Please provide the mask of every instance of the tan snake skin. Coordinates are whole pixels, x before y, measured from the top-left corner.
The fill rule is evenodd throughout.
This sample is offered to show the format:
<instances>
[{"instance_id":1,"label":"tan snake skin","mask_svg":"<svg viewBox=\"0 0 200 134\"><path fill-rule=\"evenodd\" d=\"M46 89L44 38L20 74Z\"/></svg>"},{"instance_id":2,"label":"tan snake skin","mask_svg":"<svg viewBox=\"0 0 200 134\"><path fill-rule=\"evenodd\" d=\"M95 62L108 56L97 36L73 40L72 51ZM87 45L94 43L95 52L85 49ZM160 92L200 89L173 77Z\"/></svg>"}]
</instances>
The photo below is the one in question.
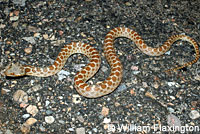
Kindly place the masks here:
<instances>
[{"instance_id":1,"label":"tan snake skin","mask_svg":"<svg viewBox=\"0 0 200 134\"><path fill-rule=\"evenodd\" d=\"M190 42L193 46L196 52L196 56L194 60L183 65L179 67L168 70L169 71L173 71L184 67L192 64L198 61L199 57L199 49L197 43L191 38L185 35L176 35L172 36L161 46L157 48L153 48L146 45L141 37L138 33L128 28L120 27L115 28L108 33L105 38L103 47L104 49L105 56L111 68L111 72L108 78L102 82L99 82L95 85L89 85L85 82L88 80L98 71L101 62L101 58L97 50L90 45L79 42L73 42L65 46L62 49L54 63L48 67L43 68L26 65L14 64L13 63L8 66L5 72L6 76L16 77L18 76L29 75L41 77L45 77L50 76L55 74L61 70L65 64L68 57L75 53L80 53L84 54L89 58L90 62L87 66L84 67L81 71L77 73L74 80L74 84L76 89L78 93L88 98L95 98L103 96L108 94L112 92L117 88L121 81L122 77L122 71L123 71L121 63L115 51L113 44L115 39L119 37L125 37L131 39L143 53L152 56L159 56L163 54L169 50L171 45L176 41L181 39Z\"/></svg>"}]
</instances>

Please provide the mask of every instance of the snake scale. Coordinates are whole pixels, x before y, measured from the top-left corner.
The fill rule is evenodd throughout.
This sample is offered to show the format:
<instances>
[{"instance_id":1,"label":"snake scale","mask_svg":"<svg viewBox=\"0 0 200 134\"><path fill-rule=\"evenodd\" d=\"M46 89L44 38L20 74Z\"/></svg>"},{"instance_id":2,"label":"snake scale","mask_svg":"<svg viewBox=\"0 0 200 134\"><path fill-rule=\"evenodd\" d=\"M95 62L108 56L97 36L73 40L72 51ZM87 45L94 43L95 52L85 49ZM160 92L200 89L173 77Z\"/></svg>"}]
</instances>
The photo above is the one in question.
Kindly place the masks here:
<instances>
[{"instance_id":1,"label":"snake scale","mask_svg":"<svg viewBox=\"0 0 200 134\"><path fill-rule=\"evenodd\" d=\"M128 28L122 27L117 27L112 30L107 34L105 38L103 47L106 58L110 66L111 70L110 75L103 81L99 82L94 85L90 85L86 83L95 73L99 70L101 61L101 57L96 49L89 45L84 43L78 42L73 42L69 44L64 46L61 50L53 64L47 67L41 68L28 65L24 65L11 63L7 68L4 74L7 76L14 77L26 75L29 75L41 77L47 77L55 74L61 70L65 64L69 56L76 53L81 53L87 56L90 62L81 71L77 73L74 79L74 84L76 89L79 94L88 98L95 98L103 96L108 94L114 91L119 85L122 79L122 71L123 71L121 63L116 53L115 49L113 45L116 38L121 37L125 37L132 40L141 51L146 54L152 56L158 56L162 55L169 50L171 46L174 42L178 40L182 40L190 42L193 46L196 53L195 59L181 66L176 68L170 69L167 71L173 71L184 67L192 64L198 61L199 57L199 48L197 43L191 38L185 35L176 35L172 36L165 42L160 47L154 48L147 46L144 41L138 33Z\"/></svg>"}]
</instances>

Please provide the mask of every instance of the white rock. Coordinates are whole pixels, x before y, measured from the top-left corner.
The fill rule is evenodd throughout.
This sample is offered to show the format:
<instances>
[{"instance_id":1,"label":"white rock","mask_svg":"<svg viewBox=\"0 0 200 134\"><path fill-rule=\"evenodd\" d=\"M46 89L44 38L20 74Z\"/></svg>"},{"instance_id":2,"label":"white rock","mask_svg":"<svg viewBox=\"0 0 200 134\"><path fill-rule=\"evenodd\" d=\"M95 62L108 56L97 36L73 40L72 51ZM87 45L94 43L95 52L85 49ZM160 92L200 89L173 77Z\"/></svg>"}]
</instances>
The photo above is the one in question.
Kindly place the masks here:
<instances>
[{"instance_id":1,"label":"white rock","mask_svg":"<svg viewBox=\"0 0 200 134\"><path fill-rule=\"evenodd\" d=\"M200 117L200 115L198 111L197 110L193 110L189 113L189 117L192 119L196 119Z\"/></svg>"},{"instance_id":2,"label":"white rock","mask_svg":"<svg viewBox=\"0 0 200 134\"><path fill-rule=\"evenodd\" d=\"M175 97L173 96L168 96L173 100L175 100Z\"/></svg>"},{"instance_id":3,"label":"white rock","mask_svg":"<svg viewBox=\"0 0 200 134\"><path fill-rule=\"evenodd\" d=\"M80 95L76 94L78 95L73 95L72 102L76 104L80 103L81 102L81 98Z\"/></svg>"},{"instance_id":4,"label":"white rock","mask_svg":"<svg viewBox=\"0 0 200 134\"><path fill-rule=\"evenodd\" d=\"M14 93L13 98L16 102L23 103L28 103L28 97L27 93L22 90L18 90Z\"/></svg>"},{"instance_id":5,"label":"white rock","mask_svg":"<svg viewBox=\"0 0 200 134\"><path fill-rule=\"evenodd\" d=\"M46 116L45 118L45 122L49 124L53 123L55 120L56 119L52 116Z\"/></svg>"},{"instance_id":6,"label":"white rock","mask_svg":"<svg viewBox=\"0 0 200 134\"><path fill-rule=\"evenodd\" d=\"M168 51L164 54L170 55L170 53L172 52Z\"/></svg>"},{"instance_id":7,"label":"white rock","mask_svg":"<svg viewBox=\"0 0 200 134\"><path fill-rule=\"evenodd\" d=\"M86 64L76 64L74 67L75 70L77 71L81 71L82 67L86 66L84 65Z\"/></svg>"},{"instance_id":8,"label":"white rock","mask_svg":"<svg viewBox=\"0 0 200 134\"><path fill-rule=\"evenodd\" d=\"M193 78L196 80L200 81L200 75L197 75Z\"/></svg>"},{"instance_id":9,"label":"white rock","mask_svg":"<svg viewBox=\"0 0 200 134\"><path fill-rule=\"evenodd\" d=\"M32 44L36 44L35 38L33 37L25 37L21 38Z\"/></svg>"},{"instance_id":10,"label":"white rock","mask_svg":"<svg viewBox=\"0 0 200 134\"><path fill-rule=\"evenodd\" d=\"M167 83L169 87L170 85L170 87L175 85L177 83L173 82L169 82Z\"/></svg>"},{"instance_id":11,"label":"white rock","mask_svg":"<svg viewBox=\"0 0 200 134\"><path fill-rule=\"evenodd\" d=\"M104 118L103 124L104 123L110 123L111 121L111 119L109 118Z\"/></svg>"},{"instance_id":12,"label":"white rock","mask_svg":"<svg viewBox=\"0 0 200 134\"><path fill-rule=\"evenodd\" d=\"M180 119L176 116L172 114L168 114L170 115L167 115L167 123L170 127L175 126L178 128L179 127L181 127L181 123ZM177 129L174 130L177 131Z\"/></svg>"},{"instance_id":13,"label":"white rock","mask_svg":"<svg viewBox=\"0 0 200 134\"><path fill-rule=\"evenodd\" d=\"M26 109L27 113L29 113L33 116L35 116L38 112L38 108L34 105L29 105Z\"/></svg>"},{"instance_id":14,"label":"white rock","mask_svg":"<svg viewBox=\"0 0 200 134\"><path fill-rule=\"evenodd\" d=\"M29 115L31 114L24 114L22 117L25 119L31 116Z\"/></svg>"},{"instance_id":15,"label":"white rock","mask_svg":"<svg viewBox=\"0 0 200 134\"><path fill-rule=\"evenodd\" d=\"M85 134L85 128L81 127L82 128L77 128L76 130L76 134Z\"/></svg>"},{"instance_id":16,"label":"white rock","mask_svg":"<svg viewBox=\"0 0 200 134\"><path fill-rule=\"evenodd\" d=\"M50 103L51 102L47 100L46 102L45 100L45 106L47 107Z\"/></svg>"},{"instance_id":17,"label":"white rock","mask_svg":"<svg viewBox=\"0 0 200 134\"><path fill-rule=\"evenodd\" d=\"M69 131L74 131L74 129L72 128L68 128Z\"/></svg>"},{"instance_id":18,"label":"white rock","mask_svg":"<svg viewBox=\"0 0 200 134\"><path fill-rule=\"evenodd\" d=\"M180 87L180 84L179 83L171 82L167 82L168 86L169 86L172 87L170 86Z\"/></svg>"},{"instance_id":19,"label":"white rock","mask_svg":"<svg viewBox=\"0 0 200 134\"><path fill-rule=\"evenodd\" d=\"M10 21L15 21L19 19L19 16L12 16L11 18L10 16Z\"/></svg>"},{"instance_id":20,"label":"white rock","mask_svg":"<svg viewBox=\"0 0 200 134\"><path fill-rule=\"evenodd\" d=\"M61 70L61 71L57 73L58 77L58 80L62 81L61 80L66 78L66 75L67 77L70 73L67 71Z\"/></svg>"}]
</instances>

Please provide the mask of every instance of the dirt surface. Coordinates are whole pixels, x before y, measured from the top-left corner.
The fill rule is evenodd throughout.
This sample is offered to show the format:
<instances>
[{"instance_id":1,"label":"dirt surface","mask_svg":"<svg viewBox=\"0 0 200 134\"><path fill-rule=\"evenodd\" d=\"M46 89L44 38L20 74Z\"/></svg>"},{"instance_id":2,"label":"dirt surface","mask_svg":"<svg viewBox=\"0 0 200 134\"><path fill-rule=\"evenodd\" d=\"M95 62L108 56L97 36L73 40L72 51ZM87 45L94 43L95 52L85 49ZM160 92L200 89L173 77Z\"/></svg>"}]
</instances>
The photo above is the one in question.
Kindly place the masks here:
<instances>
[{"instance_id":1,"label":"dirt surface","mask_svg":"<svg viewBox=\"0 0 200 134\"><path fill-rule=\"evenodd\" d=\"M172 132L171 125L180 126L184 129L189 125L191 129L184 132L197 134L200 122L199 111L200 113L200 74L199 61L191 66L178 70L177 72L165 73L164 70L179 66L195 58L194 48L188 42L182 41L175 42L169 52L163 56L155 57L148 56L139 51L133 42L125 38L120 38L115 41L116 50L123 65L123 79L119 87L112 93L103 97L95 99L87 99L77 93L73 85L73 78L80 68L88 63L88 58L80 54L73 55L68 60L61 75L55 75L44 78L27 76L18 78L10 78L0 75L0 134L41 133L50 134L55 133L59 134L68 133L87 134L100 133L154 133L158 134L181 133L181 132ZM138 32L149 46L157 47L163 44L171 35L180 34L185 34L200 42L200 1L153 1L145 0L141 1L117 0L78 0L76 1L64 0L57 1L53 0L42 1L10 0L0 0L0 66L1 72L5 69L8 64L14 61L19 63L43 67L47 66L53 63L60 50L64 45L74 41L81 41L90 44L101 52L102 62L100 70L88 83L94 83L104 80L109 75L110 69L103 53L103 41L107 33L112 29L116 27L123 26L133 29ZM19 98L15 99L17 90L22 94L17 94L23 101L27 101L26 105L22 105ZM158 129L158 125L164 126ZM162 129L168 126L167 130ZM150 129L144 129L145 126Z\"/></svg>"}]
</instances>

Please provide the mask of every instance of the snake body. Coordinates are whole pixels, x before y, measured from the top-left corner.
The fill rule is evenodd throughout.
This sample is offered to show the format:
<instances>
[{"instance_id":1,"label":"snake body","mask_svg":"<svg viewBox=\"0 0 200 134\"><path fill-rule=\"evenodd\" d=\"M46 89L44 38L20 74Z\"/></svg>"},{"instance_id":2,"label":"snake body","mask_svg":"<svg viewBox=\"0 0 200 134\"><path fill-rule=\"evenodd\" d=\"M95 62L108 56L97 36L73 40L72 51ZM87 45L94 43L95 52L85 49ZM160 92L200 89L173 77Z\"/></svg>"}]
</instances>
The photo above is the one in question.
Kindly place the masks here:
<instances>
[{"instance_id":1,"label":"snake body","mask_svg":"<svg viewBox=\"0 0 200 134\"><path fill-rule=\"evenodd\" d=\"M89 45L84 43L78 42L73 42L69 44L64 46L61 50L54 63L47 67L43 68L26 65L15 64L13 63L8 66L4 75L13 77L25 75L29 75L41 77L45 77L50 76L55 74L61 70L65 64L69 56L75 53L81 53L87 56L90 62L87 66L84 67L81 71L77 73L74 79L74 84L76 89L78 93L88 98L95 98L103 96L108 94L112 92L117 88L120 83L122 79L122 71L123 71L121 63L116 53L115 49L113 45L116 38L121 37L125 37L131 39L142 52L148 55L153 56L159 56L163 54L168 51L173 43L178 40L184 40L190 42L193 46L195 50L196 54L195 59L179 67L168 70L169 71L180 69L184 67L192 64L198 61L199 57L199 49L197 43L191 38L185 35L175 35L170 37L162 46L155 48L150 47L145 44L144 41L138 33L128 28L122 27L117 27L112 30L107 34L105 38L103 47L105 56L111 68L110 75L104 81L96 83L95 85L90 85L86 83L95 73L99 70L101 61L101 57L96 49Z\"/></svg>"}]
</instances>

